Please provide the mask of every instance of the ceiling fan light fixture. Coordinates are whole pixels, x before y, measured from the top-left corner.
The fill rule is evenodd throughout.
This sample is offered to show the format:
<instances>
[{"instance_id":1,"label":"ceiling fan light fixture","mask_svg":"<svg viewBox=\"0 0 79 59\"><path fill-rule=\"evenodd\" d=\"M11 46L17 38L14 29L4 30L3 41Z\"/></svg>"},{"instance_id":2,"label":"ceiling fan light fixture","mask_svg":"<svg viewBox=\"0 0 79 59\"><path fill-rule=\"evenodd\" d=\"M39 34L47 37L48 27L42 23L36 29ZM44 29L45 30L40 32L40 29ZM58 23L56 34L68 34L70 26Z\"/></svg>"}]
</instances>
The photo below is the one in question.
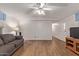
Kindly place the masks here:
<instances>
[{"instance_id":1,"label":"ceiling fan light fixture","mask_svg":"<svg viewBox=\"0 0 79 59\"><path fill-rule=\"evenodd\" d=\"M35 8L36 10L35 9L34 14L43 15L45 15L45 11L43 10L46 10L45 5L46 7L46 3L38 3L36 4L40 6ZM47 8L47 10L48 10L48 9Z\"/></svg>"},{"instance_id":2,"label":"ceiling fan light fixture","mask_svg":"<svg viewBox=\"0 0 79 59\"><path fill-rule=\"evenodd\" d=\"M35 9L34 14L42 15L45 15L45 12L42 10L36 10Z\"/></svg>"},{"instance_id":3,"label":"ceiling fan light fixture","mask_svg":"<svg viewBox=\"0 0 79 59\"><path fill-rule=\"evenodd\" d=\"M44 15L45 15L45 13L42 9L41 11L41 14Z\"/></svg>"}]
</instances>

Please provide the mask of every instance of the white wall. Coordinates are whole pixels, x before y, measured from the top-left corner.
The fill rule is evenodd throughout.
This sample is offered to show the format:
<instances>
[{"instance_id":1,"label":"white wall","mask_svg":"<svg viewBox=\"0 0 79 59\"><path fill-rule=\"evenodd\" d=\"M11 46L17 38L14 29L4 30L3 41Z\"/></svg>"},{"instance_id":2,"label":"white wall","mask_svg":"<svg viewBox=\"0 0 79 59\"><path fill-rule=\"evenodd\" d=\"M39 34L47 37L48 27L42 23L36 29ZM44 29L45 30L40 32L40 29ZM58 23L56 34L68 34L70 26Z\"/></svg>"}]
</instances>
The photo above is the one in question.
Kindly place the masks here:
<instances>
[{"instance_id":1,"label":"white wall","mask_svg":"<svg viewBox=\"0 0 79 59\"><path fill-rule=\"evenodd\" d=\"M63 41L65 41L64 37L68 35L69 35L69 29L70 27L79 26L79 23L75 21L75 18L74 15L68 17L67 18L61 19L61 21L54 23L53 23L50 21L30 21L33 19L29 20L31 19L29 17L23 18L25 17L20 17L17 19L17 17L12 18L14 17L7 17L6 21L7 20L13 20L11 21L15 23L13 24L16 24L16 20L18 20L19 20L21 28L21 31L23 35L25 40L51 40L52 38L52 36L54 36ZM12 31L12 28L11 28L7 26L4 28L3 34L4 33L8 33ZM67 29L64 29L64 22L66 24L65 28ZM51 25L54 24L53 26ZM66 34L65 32L66 30Z\"/></svg>"},{"instance_id":2,"label":"white wall","mask_svg":"<svg viewBox=\"0 0 79 59\"><path fill-rule=\"evenodd\" d=\"M13 28L17 26L17 23L21 24L20 25L20 31L22 32L22 36L23 35L25 40L52 40L52 23L48 21L32 21L28 18L30 17L25 18L21 17L20 16L18 21L17 17L15 17L7 16L5 23L5 25L3 29L3 33L10 33L15 29Z\"/></svg>"},{"instance_id":3,"label":"white wall","mask_svg":"<svg viewBox=\"0 0 79 59\"><path fill-rule=\"evenodd\" d=\"M65 18L59 22L58 21L56 26L55 24L55 28L54 32L52 28L52 35L63 41L65 41L65 36L69 36L70 34L70 30L69 32L71 26L72 27L78 27L79 25L79 23L75 21L75 16L74 15L70 16L66 18ZM65 23L65 28L64 26Z\"/></svg>"},{"instance_id":4,"label":"white wall","mask_svg":"<svg viewBox=\"0 0 79 59\"><path fill-rule=\"evenodd\" d=\"M18 24L17 20L15 19L17 18L12 17L7 15L6 18L6 20L2 22L4 23L3 28L3 34L7 34L12 32L12 30L13 32L15 28Z\"/></svg>"},{"instance_id":5,"label":"white wall","mask_svg":"<svg viewBox=\"0 0 79 59\"><path fill-rule=\"evenodd\" d=\"M79 23L75 21L75 18L74 15L70 16L66 18L62 19L64 20L61 19L61 21L54 23L53 23L50 21L31 21L28 16L28 18L21 18L23 17L19 18L19 22L23 24L19 25L21 26L21 31L23 35L25 40L52 40L52 36L54 36L63 41L65 41L64 37L68 35L69 35L69 28L71 27L78 26L79 24ZM13 29L6 25L3 31L3 33L8 33L12 31L13 31ZM16 18L11 17L7 17L7 20L12 20L12 23L13 21L15 25L16 23ZM66 25L64 30L64 22ZM53 26L51 25L54 24ZM22 21L22 19L23 19L23 20ZM66 32L66 33L65 34L65 32Z\"/></svg>"},{"instance_id":6,"label":"white wall","mask_svg":"<svg viewBox=\"0 0 79 59\"><path fill-rule=\"evenodd\" d=\"M52 26L52 35L57 38L61 40L65 40L63 39L64 37L64 27L63 23L56 23L54 24L58 24L53 26L53 23ZM53 29L53 27L54 27L54 28Z\"/></svg>"},{"instance_id":7,"label":"white wall","mask_svg":"<svg viewBox=\"0 0 79 59\"><path fill-rule=\"evenodd\" d=\"M22 32L24 36L25 40L52 40L52 24L50 22L44 21L31 21L27 24L25 24L21 26Z\"/></svg>"}]
</instances>

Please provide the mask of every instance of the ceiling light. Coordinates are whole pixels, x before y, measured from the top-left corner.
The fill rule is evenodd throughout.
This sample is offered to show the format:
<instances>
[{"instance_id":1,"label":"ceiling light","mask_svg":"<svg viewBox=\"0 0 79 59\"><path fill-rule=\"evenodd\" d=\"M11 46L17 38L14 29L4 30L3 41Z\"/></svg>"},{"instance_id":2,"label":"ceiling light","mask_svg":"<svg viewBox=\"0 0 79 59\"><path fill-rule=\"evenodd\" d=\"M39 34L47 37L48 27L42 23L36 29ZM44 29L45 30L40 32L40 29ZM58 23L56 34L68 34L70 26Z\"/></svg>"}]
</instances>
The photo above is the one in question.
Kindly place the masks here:
<instances>
[{"instance_id":1,"label":"ceiling light","mask_svg":"<svg viewBox=\"0 0 79 59\"><path fill-rule=\"evenodd\" d=\"M45 15L45 13L42 9L41 11L41 14L44 15Z\"/></svg>"},{"instance_id":2,"label":"ceiling light","mask_svg":"<svg viewBox=\"0 0 79 59\"><path fill-rule=\"evenodd\" d=\"M34 14L43 15L45 15L45 12L42 10L41 10L37 9L39 10L35 10Z\"/></svg>"}]
</instances>

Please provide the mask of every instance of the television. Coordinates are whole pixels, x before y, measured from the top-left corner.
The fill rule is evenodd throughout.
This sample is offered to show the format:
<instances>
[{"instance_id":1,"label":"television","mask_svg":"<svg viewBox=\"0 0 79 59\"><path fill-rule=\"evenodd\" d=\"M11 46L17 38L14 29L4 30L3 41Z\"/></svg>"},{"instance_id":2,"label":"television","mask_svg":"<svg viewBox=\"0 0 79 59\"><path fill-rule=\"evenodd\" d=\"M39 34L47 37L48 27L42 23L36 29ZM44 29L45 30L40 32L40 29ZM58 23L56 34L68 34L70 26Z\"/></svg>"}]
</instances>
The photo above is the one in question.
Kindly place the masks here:
<instances>
[{"instance_id":1,"label":"television","mask_svg":"<svg viewBox=\"0 0 79 59\"><path fill-rule=\"evenodd\" d=\"M70 37L76 38L79 39L79 27L71 27L70 30Z\"/></svg>"}]
</instances>

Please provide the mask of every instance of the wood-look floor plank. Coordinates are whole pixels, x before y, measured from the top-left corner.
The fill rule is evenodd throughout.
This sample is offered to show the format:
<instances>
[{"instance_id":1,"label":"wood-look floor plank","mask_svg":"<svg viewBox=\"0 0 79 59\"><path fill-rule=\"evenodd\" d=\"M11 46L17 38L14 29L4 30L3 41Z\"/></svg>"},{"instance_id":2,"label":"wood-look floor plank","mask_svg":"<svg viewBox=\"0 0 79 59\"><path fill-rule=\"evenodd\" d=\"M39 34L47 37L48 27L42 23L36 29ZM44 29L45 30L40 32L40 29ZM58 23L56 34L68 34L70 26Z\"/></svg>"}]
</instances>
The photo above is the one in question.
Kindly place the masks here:
<instances>
[{"instance_id":1,"label":"wood-look floor plank","mask_svg":"<svg viewBox=\"0 0 79 59\"><path fill-rule=\"evenodd\" d=\"M75 53L70 50L66 48L65 47L65 43L62 41L55 38L51 39L53 40L32 40L34 41L30 40L32 41L28 40L30 41L25 41L24 46L23 46L12 55L15 56L77 56Z\"/></svg>"}]
</instances>

